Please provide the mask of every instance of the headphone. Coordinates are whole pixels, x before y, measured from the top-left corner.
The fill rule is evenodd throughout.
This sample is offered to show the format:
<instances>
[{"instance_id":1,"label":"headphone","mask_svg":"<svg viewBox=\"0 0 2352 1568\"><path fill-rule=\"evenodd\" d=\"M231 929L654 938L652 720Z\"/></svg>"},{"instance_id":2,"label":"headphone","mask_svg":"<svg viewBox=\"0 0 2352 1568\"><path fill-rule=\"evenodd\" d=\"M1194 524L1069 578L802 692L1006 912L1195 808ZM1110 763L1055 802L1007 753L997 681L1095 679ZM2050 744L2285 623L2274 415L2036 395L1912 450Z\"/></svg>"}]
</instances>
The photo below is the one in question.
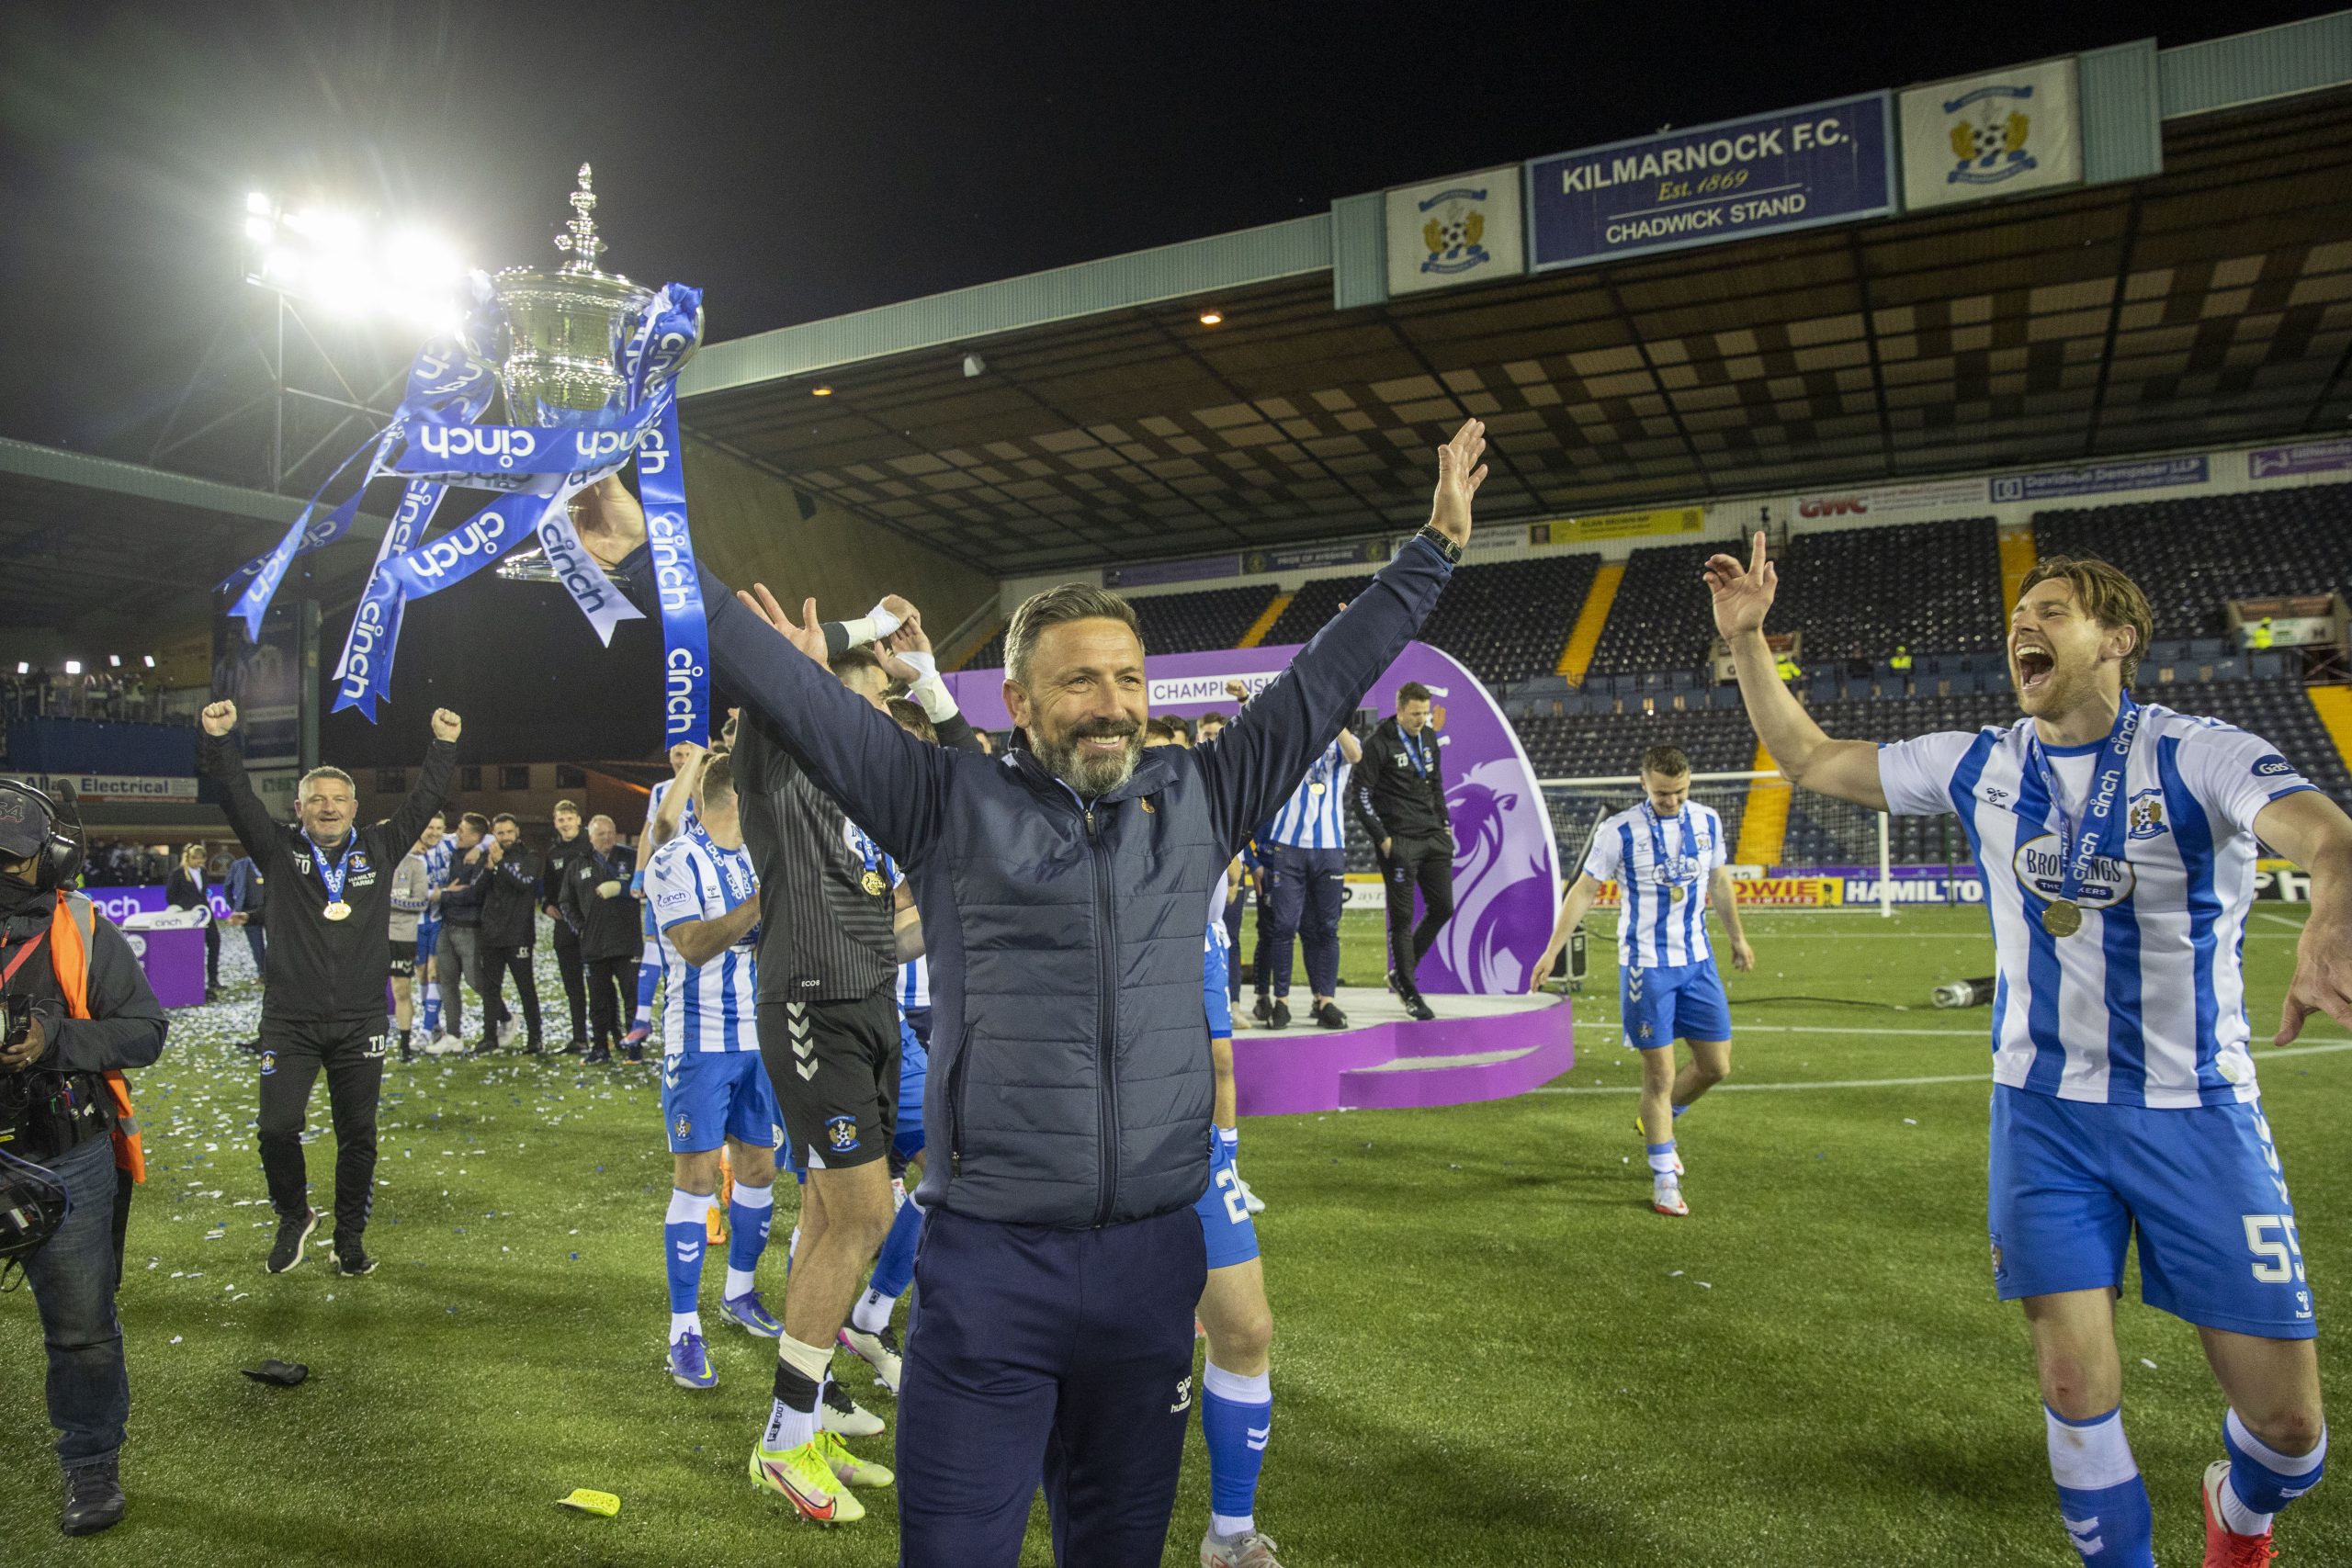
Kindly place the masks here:
<instances>
[{"instance_id":1,"label":"headphone","mask_svg":"<svg viewBox=\"0 0 2352 1568\"><path fill-rule=\"evenodd\" d=\"M70 885L80 873L85 860L85 834L77 812L69 804L63 807L42 791L18 780L0 777L0 790L13 791L29 799L43 819L43 842L35 854L34 887L42 893Z\"/></svg>"}]
</instances>

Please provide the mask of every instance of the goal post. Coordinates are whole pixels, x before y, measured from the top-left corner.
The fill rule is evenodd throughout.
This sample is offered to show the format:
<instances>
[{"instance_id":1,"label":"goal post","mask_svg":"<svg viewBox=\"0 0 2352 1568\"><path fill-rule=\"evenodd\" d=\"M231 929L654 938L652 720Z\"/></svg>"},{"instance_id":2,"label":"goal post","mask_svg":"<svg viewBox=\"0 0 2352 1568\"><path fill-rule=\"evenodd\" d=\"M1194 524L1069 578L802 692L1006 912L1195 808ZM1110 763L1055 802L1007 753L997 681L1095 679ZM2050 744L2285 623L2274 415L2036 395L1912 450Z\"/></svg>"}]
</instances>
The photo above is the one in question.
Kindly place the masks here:
<instances>
[{"instance_id":1,"label":"goal post","mask_svg":"<svg viewBox=\"0 0 2352 1568\"><path fill-rule=\"evenodd\" d=\"M1713 807L1723 819L1728 854L1744 907L1852 912L1871 909L1891 918L1897 904L1962 902L1959 864L1951 859L1952 833L1896 833L1887 814L1790 786L1778 772L1693 773L1690 798ZM1639 774L1540 779L1561 850L1564 874L1573 878L1585 860L1599 822L1645 798ZM1759 843L1769 846L1770 858L1742 861L1742 849L1754 852ZM1770 819L1775 811L1782 817L1776 838Z\"/></svg>"}]
</instances>

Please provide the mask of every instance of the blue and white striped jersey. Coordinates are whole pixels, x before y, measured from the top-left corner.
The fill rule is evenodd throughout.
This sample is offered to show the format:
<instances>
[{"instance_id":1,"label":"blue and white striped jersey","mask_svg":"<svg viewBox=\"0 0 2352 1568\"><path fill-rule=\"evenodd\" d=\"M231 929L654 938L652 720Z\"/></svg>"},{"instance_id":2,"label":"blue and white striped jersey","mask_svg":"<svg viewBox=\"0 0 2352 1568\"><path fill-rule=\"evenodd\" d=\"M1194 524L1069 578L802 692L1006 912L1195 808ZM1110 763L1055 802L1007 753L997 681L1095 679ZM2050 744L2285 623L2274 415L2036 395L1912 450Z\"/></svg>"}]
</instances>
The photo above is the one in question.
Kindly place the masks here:
<instances>
[{"instance_id":1,"label":"blue and white striped jersey","mask_svg":"<svg viewBox=\"0 0 2352 1568\"><path fill-rule=\"evenodd\" d=\"M1728 862L1721 818L1712 807L1690 801L1674 818L1657 818L1645 800L1600 822L1582 871L1598 882L1617 881L1620 886L1619 961L1626 968L1653 969L1713 962L1704 913L1707 886L1712 872ZM1661 837L1667 852L1661 862L1657 850Z\"/></svg>"},{"instance_id":2,"label":"blue and white striped jersey","mask_svg":"<svg viewBox=\"0 0 2352 1568\"><path fill-rule=\"evenodd\" d=\"M674 778L657 782L650 787L646 822L637 840L638 863L632 875L631 891L643 892L650 868L651 854L648 852L653 821L658 815L668 792L675 782ZM699 824L690 797L683 804L680 820L680 832L695 831Z\"/></svg>"},{"instance_id":3,"label":"blue and white striped jersey","mask_svg":"<svg viewBox=\"0 0 2352 1568\"><path fill-rule=\"evenodd\" d=\"M1319 849L1344 847L1344 818L1342 801L1351 770L1335 740L1328 746L1304 779L1259 834L1260 840L1294 847Z\"/></svg>"},{"instance_id":4,"label":"blue and white striped jersey","mask_svg":"<svg viewBox=\"0 0 2352 1568\"><path fill-rule=\"evenodd\" d=\"M756 925L733 945L698 967L688 964L667 934L681 923L721 918L758 894L752 862L745 851L721 849L697 829L683 832L655 852L647 874L648 897L662 939L667 997L662 1018L664 1055L756 1051Z\"/></svg>"},{"instance_id":5,"label":"blue and white striped jersey","mask_svg":"<svg viewBox=\"0 0 2352 1568\"><path fill-rule=\"evenodd\" d=\"M2112 830L2081 892L2082 928L2064 937L2046 932L2040 917L2061 889L2060 818L2028 750L2032 720L1974 733L1940 732L1880 749L1881 783L1894 815L1957 813L1977 852L1995 937L1997 970L1992 1024L1996 1082L2064 1099L2132 1106L2184 1108L2256 1100L2256 1069L2249 1052L2242 953L2258 851L2252 822L2268 802L2312 786L2264 739L2214 721L2146 705L2126 766ZM2068 820L2080 825L2104 740L2080 748L2045 747Z\"/></svg>"},{"instance_id":6,"label":"blue and white striped jersey","mask_svg":"<svg viewBox=\"0 0 2352 1568\"><path fill-rule=\"evenodd\" d=\"M423 853L426 873L426 891L443 888L447 883L454 856L453 838L446 833L439 841ZM418 919L419 930L438 929L443 921L440 902L428 898Z\"/></svg>"}]
</instances>

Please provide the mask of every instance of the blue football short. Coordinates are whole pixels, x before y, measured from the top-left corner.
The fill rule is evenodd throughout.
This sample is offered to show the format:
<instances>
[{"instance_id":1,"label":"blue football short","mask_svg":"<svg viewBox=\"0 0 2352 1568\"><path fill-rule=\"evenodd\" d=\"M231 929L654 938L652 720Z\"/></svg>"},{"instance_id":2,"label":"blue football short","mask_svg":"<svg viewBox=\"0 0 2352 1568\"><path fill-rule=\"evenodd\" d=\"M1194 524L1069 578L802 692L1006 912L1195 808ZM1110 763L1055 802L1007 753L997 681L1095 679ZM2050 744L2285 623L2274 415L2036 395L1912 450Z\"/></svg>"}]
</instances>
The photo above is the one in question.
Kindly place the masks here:
<instances>
[{"instance_id":1,"label":"blue football short","mask_svg":"<svg viewBox=\"0 0 2352 1568\"><path fill-rule=\"evenodd\" d=\"M2313 1304L2282 1168L2258 1101L2165 1110L2079 1101L1996 1085L1992 1100L1988 1216L1996 1291L2001 1300L2121 1286L2127 1244L2137 1231L2143 1302L2196 1325L2269 1338L2307 1338L2315 1336Z\"/></svg>"},{"instance_id":2,"label":"blue football short","mask_svg":"<svg viewBox=\"0 0 2352 1568\"><path fill-rule=\"evenodd\" d=\"M662 1108L672 1153L707 1152L719 1147L723 1139L730 1137L749 1146L775 1148L778 1143L779 1110L760 1054L754 1051L681 1053L663 1056Z\"/></svg>"},{"instance_id":3,"label":"blue football short","mask_svg":"<svg viewBox=\"0 0 2352 1568\"><path fill-rule=\"evenodd\" d=\"M420 967L429 966L436 952L442 924L438 921L429 922L420 920L416 929L413 958Z\"/></svg>"},{"instance_id":4,"label":"blue football short","mask_svg":"<svg viewBox=\"0 0 2352 1568\"><path fill-rule=\"evenodd\" d=\"M1231 1146L1212 1133L1210 1182L1195 1207L1204 1229L1208 1269L1214 1269L1250 1260L1260 1256L1259 1243L1240 1185Z\"/></svg>"},{"instance_id":5,"label":"blue football short","mask_svg":"<svg viewBox=\"0 0 2352 1568\"><path fill-rule=\"evenodd\" d=\"M1228 988L1229 952L1222 943L1211 942L1204 955L1204 998L1210 1033L1213 1037L1228 1039L1234 1034Z\"/></svg>"},{"instance_id":6,"label":"blue football short","mask_svg":"<svg viewBox=\"0 0 2352 1568\"><path fill-rule=\"evenodd\" d=\"M1624 1041L1639 1050L1669 1047L1675 1040L1727 1041L1732 1036L1727 999L1719 976L1712 961L1691 964L1638 969L1629 967L1621 971L1621 1004Z\"/></svg>"}]
</instances>

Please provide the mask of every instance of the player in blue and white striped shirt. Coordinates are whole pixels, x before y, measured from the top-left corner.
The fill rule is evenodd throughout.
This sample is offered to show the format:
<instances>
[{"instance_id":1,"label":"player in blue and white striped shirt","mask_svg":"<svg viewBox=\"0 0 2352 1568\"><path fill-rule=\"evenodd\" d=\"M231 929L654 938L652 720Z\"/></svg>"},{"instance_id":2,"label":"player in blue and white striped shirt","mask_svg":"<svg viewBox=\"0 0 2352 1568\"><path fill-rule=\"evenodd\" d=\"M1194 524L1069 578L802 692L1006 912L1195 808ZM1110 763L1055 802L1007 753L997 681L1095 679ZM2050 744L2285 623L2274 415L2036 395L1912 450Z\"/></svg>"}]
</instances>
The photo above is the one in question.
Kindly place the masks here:
<instances>
[{"instance_id":1,"label":"player in blue and white striped shirt","mask_svg":"<svg viewBox=\"0 0 2352 1568\"><path fill-rule=\"evenodd\" d=\"M1344 729L1318 758L1287 800L1255 837L1265 863L1267 911L1272 922L1272 1004L1264 1002L1267 979L1261 976L1261 1019L1281 1029L1291 1021L1286 999L1293 977L1293 937L1302 950L1314 1002L1312 1016L1324 1029L1346 1028L1347 1019L1334 1001L1338 980L1340 918L1344 900L1344 798L1350 769L1362 758L1362 749L1353 734Z\"/></svg>"},{"instance_id":2,"label":"player in blue and white striped shirt","mask_svg":"<svg viewBox=\"0 0 2352 1568\"><path fill-rule=\"evenodd\" d=\"M2072 1544L2094 1568L2146 1568L2153 1562L2151 1506L2122 1428L2113 1309L2131 1238L2139 1240L2143 1300L2195 1324L2230 1406L2222 1432L2226 1454L2204 1476L2208 1564L2254 1564L2268 1558L2273 1514L2320 1481L2325 1450L2312 1307L2283 1168L2257 1100L2240 954L2259 839L2312 871L2312 907L2275 1043L2289 1042L2314 1010L2352 1026L2352 821L2265 742L2231 727L2132 702L2128 689L2154 618L2139 587L2105 561L2045 558L2026 575L2009 628L2010 668L2027 717L2011 727L1925 737L1886 748L1827 738L1776 678L1762 626L1777 581L1759 533L1747 568L1720 554L1707 567L1718 629L1730 644L1755 729L1792 782L1894 813L1957 812L1979 855L1996 950L1989 1213L1997 1293L2023 1302L2040 1367L2052 1472Z\"/></svg>"},{"instance_id":3,"label":"player in blue and white striped shirt","mask_svg":"<svg viewBox=\"0 0 2352 1568\"><path fill-rule=\"evenodd\" d=\"M1529 973L1531 993L1548 976L1556 955L1610 881L1620 888L1621 1018L1624 1042L1641 1054L1643 1082L1637 1125L1644 1134L1656 1212L1679 1218L1690 1214L1673 1122L1729 1073L1731 1027L1726 998L1709 942L1705 913L1709 901L1725 923L1736 968L1749 970L1756 961L1742 929L1721 818L1713 808L1689 800L1690 765L1685 753L1672 746L1655 746L1641 760L1642 802L1600 822L1581 872L1564 899L1548 947ZM1689 1043L1691 1060L1677 1074L1673 1046L1678 1038Z\"/></svg>"},{"instance_id":4,"label":"player in blue and white striped shirt","mask_svg":"<svg viewBox=\"0 0 2352 1568\"><path fill-rule=\"evenodd\" d=\"M758 889L751 856L744 851L730 768L723 756L704 762L695 782L696 820L655 851L646 878L649 905L659 926L667 971L662 1108L673 1160L673 1189L664 1227L671 1303L670 1359L673 1379L688 1389L715 1386L698 1312L704 1235L718 1183L722 1143L729 1152L734 1183L729 1215L730 1248L721 1314L758 1337L777 1338L783 1326L763 1303L752 1275L770 1231L779 1111L758 1048L756 1022Z\"/></svg>"},{"instance_id":5,"label":"player in blue and white striped shirt","mask_svg":"<svg viewBox=\"0 0 2352 1568\"><path fill-rule=\"evenodd\" d=\"M437 956L443 917L437 894L448 882L455 848L447 836L445 813L436 812L428 824L423 840L427 847L423 852L426 872L426 902L419 916L415 953L416 972L423 983L422 1027L428 1053L444 1054L462 1047L454 1038L445 1038L441 1030L442 1007Z\"/></svg>"}]
</instances>

